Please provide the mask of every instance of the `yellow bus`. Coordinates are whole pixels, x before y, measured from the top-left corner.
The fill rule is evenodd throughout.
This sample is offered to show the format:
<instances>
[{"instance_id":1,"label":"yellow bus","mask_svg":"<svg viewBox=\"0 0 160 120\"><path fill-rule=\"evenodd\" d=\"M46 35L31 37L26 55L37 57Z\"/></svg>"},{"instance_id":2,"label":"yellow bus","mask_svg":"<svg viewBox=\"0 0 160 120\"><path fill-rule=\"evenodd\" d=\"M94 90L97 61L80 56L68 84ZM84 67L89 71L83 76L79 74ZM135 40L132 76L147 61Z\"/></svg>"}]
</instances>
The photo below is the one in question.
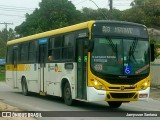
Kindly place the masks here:
<instances>
[{"instance_id":1,"label":"yellow bus","mask_svg":"<svg viewBox=\"0 0 160 120\"><path fill-rule=\"evenodd\" d=\"M146 100L149 98L150 84L150 61L154 59L150 51L151 49L153 52L153 47L150 47L147 29L146 26L135 23L120 21L98 20L94 20L85 22L70 26L37 34L13 40L7 42L6 71L6 82L14 88L20 89L24 95L28 95L31 92L39 93L41 95L50 95L62 97L64 100L65 104L69 105L73 104L73 100L79 100L89 102L100 101L104 101L108 102L109 106L115 108L120 107L123 102Z\"/></svg>"}]
</instances>

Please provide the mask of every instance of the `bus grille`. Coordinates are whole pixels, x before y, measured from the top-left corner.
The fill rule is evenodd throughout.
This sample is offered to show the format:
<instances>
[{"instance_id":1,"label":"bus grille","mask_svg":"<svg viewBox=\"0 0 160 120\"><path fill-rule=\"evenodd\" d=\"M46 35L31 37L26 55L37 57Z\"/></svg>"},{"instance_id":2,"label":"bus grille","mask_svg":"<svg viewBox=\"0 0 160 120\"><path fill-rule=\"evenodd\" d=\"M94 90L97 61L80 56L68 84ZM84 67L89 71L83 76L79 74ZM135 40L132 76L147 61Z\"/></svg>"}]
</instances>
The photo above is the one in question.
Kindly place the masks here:
<instances>
[{"instance_id":1,"label":"bus grille","mask_svg":"<svg viewBox=\"0 0 160 120\"><path fill-rule=\"evenodd\" d=\"M133 89L134 91L135 87L124 87L125 90L132 90ZM119 87L109 87L109 89L118 90L122 89Z\"/></svg>"},{"instance_id":2,"label":"bus grille","mask_svg":"<svg viewBox=\"0 0 160 120\"><path fill-rule=\"evenodd\" d=\"M111 93L109 94L113 97L111 98L131 98L136 94L134 93Z\"/></svg>"},{"instance_id":3,"label":"bus grille","mask_svg":"<svg viewBox=\"0 0 160 120\"><path fill-rule=\"evenodd\" d=\"M118 76L114 75L109 75L111 76L107 75L103 75L95 73L93 73L103 79L107 82L111 84L120 85L131 85L135 84L140 81L147 77L148 77L149 74L148 73L146 74L131 76L127 76L127 78L121 78L121 77L117 75Z\"/></svg>"}]
</instances>

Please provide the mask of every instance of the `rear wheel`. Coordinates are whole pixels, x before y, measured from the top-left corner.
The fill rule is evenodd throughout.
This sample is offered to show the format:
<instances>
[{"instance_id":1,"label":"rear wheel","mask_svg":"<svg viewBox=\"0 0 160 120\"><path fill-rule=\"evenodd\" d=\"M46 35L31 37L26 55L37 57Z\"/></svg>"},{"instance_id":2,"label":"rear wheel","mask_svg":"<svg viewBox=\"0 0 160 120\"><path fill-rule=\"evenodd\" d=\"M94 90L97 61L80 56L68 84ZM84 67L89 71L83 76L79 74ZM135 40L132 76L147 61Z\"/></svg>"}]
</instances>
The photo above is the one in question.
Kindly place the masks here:
<instances>
[{"instance_id":1,"label":"rear wheel","mask_svg":"<svg viewBox=\"0 0 160 120\"><path fill-rule=\"evenodd\" d=\"M26 80L26 78L23 78L21 83L22 87L22 94L26 96L29 95L28 88Z\"/></svg>"},{"instance_id":2,"label":"rear wheel","mask_svg":"<svg viewBox=\"0 0 160 120\"><path fill-rule=\"evenodd\" d=\"M108 101L109 106L112 108L117 108L121 106L122 102L118 101Z\"/></svg>"},{"instance_id":3,"label":"rear wheel","mask_svg":"<svg viewBox=\"0 0 160 120\"><path fill-rule=\"evenodd\" d=\"M64 92L64 96L63 96L65 104L68 105L72 105L73 100L72 99L71 88L68 82L67 82L64 87L64 91L62 92Z\"/></svg>"}]
</instances>

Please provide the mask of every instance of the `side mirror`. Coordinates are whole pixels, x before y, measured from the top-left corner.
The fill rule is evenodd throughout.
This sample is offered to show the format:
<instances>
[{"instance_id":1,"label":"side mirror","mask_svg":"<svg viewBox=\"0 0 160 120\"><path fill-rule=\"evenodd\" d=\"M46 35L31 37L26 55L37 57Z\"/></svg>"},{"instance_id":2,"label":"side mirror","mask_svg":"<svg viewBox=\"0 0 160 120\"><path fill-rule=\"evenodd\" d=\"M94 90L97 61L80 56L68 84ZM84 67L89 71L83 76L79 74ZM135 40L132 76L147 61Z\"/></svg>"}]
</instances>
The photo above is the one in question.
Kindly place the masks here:
<instances>
[{"instance_id":1,"label":"side mirror","mask_svg":"<svg viewBox=\"0 0 160 120\"><path fill-rule=\"evenodd\" d=\"M152 63L155 59L155 52L154 48L155 50L154 44L150 44L150 49L151 57L151 61Z\"/></svg>"}]
</instances>

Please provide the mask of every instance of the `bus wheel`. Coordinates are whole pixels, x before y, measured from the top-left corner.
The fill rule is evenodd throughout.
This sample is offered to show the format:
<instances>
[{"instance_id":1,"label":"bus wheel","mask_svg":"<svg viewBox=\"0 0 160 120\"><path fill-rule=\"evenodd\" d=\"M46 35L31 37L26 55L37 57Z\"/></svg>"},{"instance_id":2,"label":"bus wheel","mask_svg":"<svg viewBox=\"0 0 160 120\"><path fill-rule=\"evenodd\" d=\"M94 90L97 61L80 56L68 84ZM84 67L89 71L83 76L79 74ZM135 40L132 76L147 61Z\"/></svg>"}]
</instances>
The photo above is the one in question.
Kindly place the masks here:
<instances>
[{"instance_id":1,"label":"bus wheel","mask_svg":"<svg viewBox=\"0 0 160 120\"><path fill-rule=\"evenodd\" d=\"M64 101L66 105L72 105L73 99L72 101L71 89L69 83L67 82L64 87L64 91L62 92L64 92L64 96L62 97L64 97Z\"/></svg>"},{"instance_id":2,"label":"bus wheel","mask_svg":"<svg viewBox=\"0 0 160 120\"><path fill-rule=\"evenodd\" d=\"M29 95L28 88L26 80L26 78L23 78L22 81L21 86L22 84L22 94L26 96Z\"/></svg>"},{"instance_id":3,"label":"bus wheel","mask_svg":"<svg viewBox=\"0 0 160 120\"><path fill-rule=\"evenodd\" d=\"M121 106L122 102L118 101L108 101L109 106L112 108L117 108Z\"/></svg>"}]
</instances>

